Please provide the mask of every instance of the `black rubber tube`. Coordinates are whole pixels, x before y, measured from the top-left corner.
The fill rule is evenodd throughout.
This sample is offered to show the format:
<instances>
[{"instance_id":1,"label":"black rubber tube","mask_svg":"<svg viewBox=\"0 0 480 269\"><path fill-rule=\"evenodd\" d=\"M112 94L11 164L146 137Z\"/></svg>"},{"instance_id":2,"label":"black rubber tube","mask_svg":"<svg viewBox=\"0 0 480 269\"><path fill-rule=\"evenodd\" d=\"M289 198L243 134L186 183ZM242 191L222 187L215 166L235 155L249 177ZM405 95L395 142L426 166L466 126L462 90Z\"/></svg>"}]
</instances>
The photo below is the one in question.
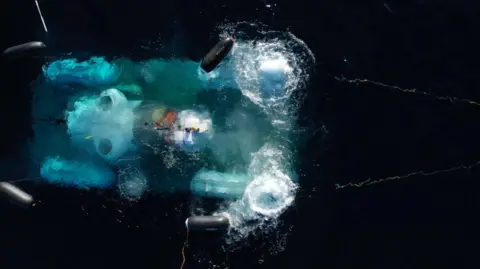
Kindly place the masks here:
<instances>
[{"instance_id":1,"label":"black rubber tube","mask_svg":"<svg viewBox=\"0 0 480 269\"><path fill-rule=\"evenodd\" d=\"M185 223L187 229L192 230L210 231L225 230L229 228L230 227L230 223L228 219L228 218L221 216L194 216L188 218Z\"/></svg>"},{"instance_id":2,"label":"black rubber tube","mask_svg":"<svg viewBox=\"0 0 480 269\"><path fill-rule=\"evenodd\" d=\"M3 52L2 56L6 58L17 58L22 57L39 56L40 52L41 51L46 48L46 46L43 42L37 41L34 41L30 42L11 47L8 48Z\"/></svg>"},{"instance_id":3,"label":"black rubber tube","mask_svg":"<svg viewBox=\"0 0 480 269\"><path fill-rule=\"evenodd\" d=\"M6 182L0 182L0 194L2 197L15 204L24 207L30 207L34 201L33 197L19 188L10 183Z\"/></svg>"},{"instance_id":4,"label":"black rubber tube","mask_svg":"<svg viewBox=\"0 0 480 269\"><path fill-rule=\"evenodd\" d=\"M230 37L226 37L221 39L205 56L202 61L200 66L206 73L213 71L229 53L233 47L234 43L234 39Z\"/></svg>"}]
</instances>

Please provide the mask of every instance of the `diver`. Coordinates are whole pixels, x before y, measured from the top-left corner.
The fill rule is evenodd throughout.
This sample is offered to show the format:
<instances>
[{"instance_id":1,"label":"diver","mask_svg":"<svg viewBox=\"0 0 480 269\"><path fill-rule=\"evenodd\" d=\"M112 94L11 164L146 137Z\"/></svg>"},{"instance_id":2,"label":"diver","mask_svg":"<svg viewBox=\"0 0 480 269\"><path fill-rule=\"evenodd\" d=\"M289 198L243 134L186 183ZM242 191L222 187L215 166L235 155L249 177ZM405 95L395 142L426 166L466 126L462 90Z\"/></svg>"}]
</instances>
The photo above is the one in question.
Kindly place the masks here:
<instances>
[{"instance_id":1,"label":"diver","mask_svg":"<svg viewBox=\"0 0 480 269\"><path fill-rule=\"evenodd\" d=\"M187 127L184 129L186 133L197 133L201 130L199 128L192 126L194 127Z\"/></svg>"},{"instance_id":2,"label":"diver","mask_svg":"<svg viewBox=\"0 0 480 269\"><path fill-rule=\"evenodd\" d=\"M190 127L185 127L184 130L183 141L183 145L192 144L194 143L194 138L200 133L200 129L194 126Z\"/></svg>"},{"instance_id":3,"label":"diver","mask_svg":"<svg viewBox=\"0 0 480 269\"><path fill-rule=\"evenodd\" d=\"M191 124L181 123L178 112L172 109L166 109L165 111L158 109L153 112L158 115L154 117L154 128L158 133L164 139L165 143L170 145L175 144L180 147L184 146L188 146L195 145L198 138L208 130L206 129L204 130L198 127ZM147 122L146 125L150 125Z\"/></svg>"}]
</instances>

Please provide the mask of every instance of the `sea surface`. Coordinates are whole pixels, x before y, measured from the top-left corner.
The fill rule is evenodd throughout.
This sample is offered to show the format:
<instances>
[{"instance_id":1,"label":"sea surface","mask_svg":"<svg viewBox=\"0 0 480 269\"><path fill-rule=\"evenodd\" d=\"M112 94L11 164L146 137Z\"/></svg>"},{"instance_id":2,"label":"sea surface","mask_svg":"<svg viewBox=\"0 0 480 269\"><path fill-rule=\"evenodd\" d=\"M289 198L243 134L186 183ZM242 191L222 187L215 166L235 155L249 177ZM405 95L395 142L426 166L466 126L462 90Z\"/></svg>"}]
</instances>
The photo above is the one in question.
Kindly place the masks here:
<instances>
[{"instance_id":1,"label":"sea surface","mask_svg":"<svg viewBox=\"0 0 480 269\"><path fill-rule=\"evenodd\" d=\"M480 4L473 1L332 1L285 0L205 1L110 1L104 0L40 1L49 32L46 36L33 1L18 1L3 4L1 10L1 49L32 40L47 40L58 53L75 52L111 56L127 55L134 59L179 55L198 61L213 44L212 29L223 23L244 21L262 23L275 30L289 30L309 46L316 58L315 72L306 89L307 96L301 108L297 124L308 131L299 145L300 162L299 175L300 189L294 204L283 216L276 237L283 238L282 248L269 246L269 238L248 238L252 246L229 252L223 251L221 240L217 235L191 235L185 268L390 268L478 268L475 225L480 206L478 191L480 171L476 164L480 159L480 129L475 125L480 119L480 82L479 69ZM186 236L183 220L169 217L178 206L190 202L186 195L157 196L142 200L134 207L117 208L102 194L34 184L25 179L21 186L43 198L43 204L34 210L20 210L5 203L0 204L0 269L69 268L180 268L182 247ZM29 83L37 77L42 63L39 58L8 63L2 60L0 114L3 123L0 142L2 181L14 181L26 177L24 153L26 142L34 137L30 115L32 99ZM146 47L149 40L158 40L158 46Z\"/></svg>"}]
</instances>

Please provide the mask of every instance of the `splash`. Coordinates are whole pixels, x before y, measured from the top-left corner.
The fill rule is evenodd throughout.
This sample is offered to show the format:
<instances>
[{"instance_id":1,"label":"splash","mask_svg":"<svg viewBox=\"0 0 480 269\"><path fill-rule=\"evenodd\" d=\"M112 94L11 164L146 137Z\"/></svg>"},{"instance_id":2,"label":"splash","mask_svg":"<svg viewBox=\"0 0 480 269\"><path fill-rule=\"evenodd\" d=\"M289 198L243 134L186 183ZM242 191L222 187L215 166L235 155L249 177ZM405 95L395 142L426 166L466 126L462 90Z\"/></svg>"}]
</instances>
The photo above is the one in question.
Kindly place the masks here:
<instances>
[{"instance_id":1,"label":"splash","mask_svg":"<svg viewBox=\"0 0 480 269\"><path fill-rule=\"evenodd\" d=\"M296 98L296 92L305 87L309 77L309 70L315 62L313 55L306 45L292 34L272 31L264 31L260 26L249 24L226 25L220 28L223 35L230 35L236 37L237 42L227 60L213 72L201 78L220 87L239 89L243 95L260 108L273 128L263 136L265 142L256 152L252 152L247 174L251 179L245 187L242 198L227 204L215 213L229 218L233 229L231 231L233 242L243 238L252 232L259 229L273 229L278 223L278 218L294 202L297 186L295 174L292 168L295 157L293 153L293 147L290 137L294 135L295 125L295 117L300 100ZM222 175L218 172L211 171L210 179Z\"/></svg>"},{"instance_id":2,"label":"splash","mask_svg":"<svg viewBox=\"0 0 480 269\"><path fill-rule=\"evenodd\" d=\"M276 218L290 206L294 200L295 192L297 187L293 179L286 170L286 161L283 152L276 146L267 143L255 154L249 169L249 173L255 176L253 181L248 185L243 198L254 213L262 215L268 218Z\"/></svg>"},{"instance_id":3,"label":"splash","mask_svg":"<svg viewBox=\"0 0 480 269\"><path fill-rule=\"evenodd\" d=\"M243 95L259 106L269 115L272 122L280 128L288 129L298 106L292 98L292 94L305 87L310 75L310 70L316 60L313 54L304 42L289 32L267 31L265 26L248 23L239 23L220 26L221 36L233 36L237 38L237 42L232 50L231 54L223 64L208 77L210 83L213 83L219 87L229 87L239 89Z\"/></svg>"},{"instance_id":4,"label":"splash","mask_svg":"<svg viewBox=\"0 0 480 269\"><path fill-rule=\"evenodd\" d=\"M305 87L309 77L309 71L315 60L307 46L292 34L287 32L266 31L263 26L241 23L219 27L222 35L234 36L237 41L229 56L216 70L207 74L201 71L198 62L176 59L172 60L158 59L136 62L123 58L106 64L99 59L83 64L76 61L52 63L44 68L44 74L50 84L77 84L90 87L86 93L75 93L66 114L66 124L70 144L78 150L88 151L94 164L102 165L108 163L113 172L113 166L128 167L118 174L118 190L127 200L138 200L147 189L163 192L190 191L199 196L228 199L215 213L227 216L231 222L235 238L241 239L256 230L274 228L280 216L293 203L298 186L293 167L295 162L294 145L290 140L295 134L295 122L298 106L301 101L298 94ZM177 113L178 121L173 124L173 137L168 138L158 127L157 123L166 120L169 112ZM122 162L130 152L135 152L141 160L141 166L137 163L131 167L133 161ZM99 88L105 90L99 94L94 91ZM201 130L188 133L184 129ZM51 130L58 135L62 130Z\"/></svg>"},{"instance_id":5,"label":"splash","mask_svg":"<svg viewBox=\"0 0 480 269\"><path fill-rule=\"evenodd\" d=\"M128 200L132 201L136 201L141 198L144 193L148 188L147 181L146 177L141 173L139 169L134 166L130 165L120 171L118 177L118 182L117 184L118 190L122 196Z\"/></svg>"},{"instance_id":6,"label":"splash","mask_svg":"<svg viewBox=\"0 0 480 269\"><path fill-rule=\"evenodd\" d=\"M278 219L288 208L294 201L297 188L296 179L292 171L289 171L285 158L285 153L277 146L268 142L260 150L255 153L247 173L253 178L246 186L242 198L233 202L215 213L229 218L233 229L231 234L230 243L237 242L258 229L267 230L273 229L278 223Z\"/></svg>"},{"instance_id":7,"label":"splash","mask_svg":"<svg viewBox=\"0 0 480 269\"><path fill-rule=\"evenodd\" d=\"M114 161L134 148L131 142L133 138L133 133L134 115L133 110L137 104L128 101L122 93L115 89L108 89L100 94L100 96L85 96L77 100L73 104L73 109L67 112L67 124L68 132L71 137L72 143L78 147L86 149L108 161Z\"/></svg>"}]
</instances>

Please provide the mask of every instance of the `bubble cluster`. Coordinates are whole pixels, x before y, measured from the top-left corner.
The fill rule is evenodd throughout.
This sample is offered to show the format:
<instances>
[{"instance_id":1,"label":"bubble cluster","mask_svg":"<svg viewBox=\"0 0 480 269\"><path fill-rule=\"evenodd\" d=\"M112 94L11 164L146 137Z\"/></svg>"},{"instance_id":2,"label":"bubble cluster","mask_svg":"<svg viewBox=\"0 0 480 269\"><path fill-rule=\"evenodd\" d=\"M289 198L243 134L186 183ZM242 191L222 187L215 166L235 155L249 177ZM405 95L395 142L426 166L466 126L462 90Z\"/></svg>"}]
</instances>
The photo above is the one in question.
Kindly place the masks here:
<instances>
[{"instance_id":1,"label":"bubble cluster","mask_svg":"<svg viewBox=\"0 0 480 269\"><path fill-rule=\"evenodd\" d=\"M124 169L119 172L117 185L120 194L125 198L132 201L135 201L141 198L144 193L148 188L147 181L146 177L139 171L139 169L133 166L129 165Z\"/></svg>"}]
</instances>

